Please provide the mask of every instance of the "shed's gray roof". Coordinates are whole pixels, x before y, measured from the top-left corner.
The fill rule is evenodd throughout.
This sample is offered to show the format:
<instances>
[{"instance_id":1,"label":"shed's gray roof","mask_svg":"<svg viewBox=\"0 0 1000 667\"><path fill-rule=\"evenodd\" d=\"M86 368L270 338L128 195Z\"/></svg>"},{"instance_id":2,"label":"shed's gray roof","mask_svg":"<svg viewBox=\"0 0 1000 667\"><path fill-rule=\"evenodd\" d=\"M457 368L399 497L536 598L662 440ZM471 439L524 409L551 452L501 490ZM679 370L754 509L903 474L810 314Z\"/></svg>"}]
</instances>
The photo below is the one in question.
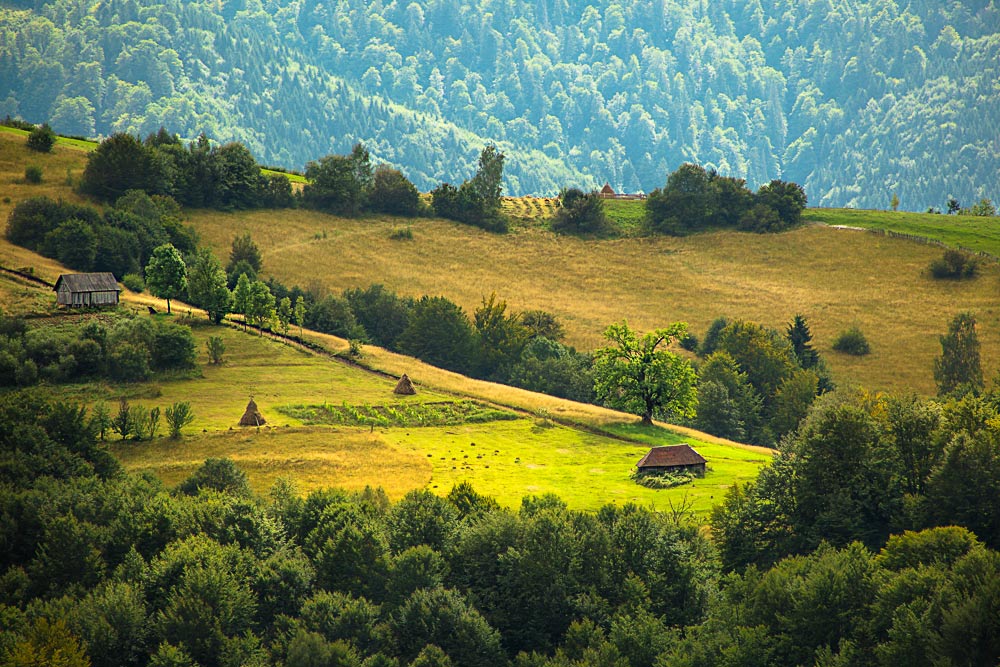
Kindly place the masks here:
<instances>
[{"instance_id":1,"label":"shed's gray roof","mask_svg":"<svg viewBox=\"0 0 1000 667\"><path fill-rule=\"evenodd\" d=\"M55 285L54 289L58 291L62 282L66 284L70 291L75 293L82 292L101 292L112 291L121 292L113 274L109 272L102 272L100 273L64 274L59 276Z\"/></svg>"}]
</instances>

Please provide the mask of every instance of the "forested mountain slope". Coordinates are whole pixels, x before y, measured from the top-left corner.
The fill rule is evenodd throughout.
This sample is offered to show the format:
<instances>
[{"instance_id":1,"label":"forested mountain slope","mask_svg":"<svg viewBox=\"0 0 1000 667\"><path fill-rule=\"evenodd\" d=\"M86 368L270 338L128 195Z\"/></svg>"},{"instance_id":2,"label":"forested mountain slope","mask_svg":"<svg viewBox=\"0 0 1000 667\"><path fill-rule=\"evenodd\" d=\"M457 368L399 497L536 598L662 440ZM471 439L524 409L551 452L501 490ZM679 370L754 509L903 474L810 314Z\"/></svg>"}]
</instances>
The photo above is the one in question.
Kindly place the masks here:
<instances>
[{"instance_id":1,"label":"forested mountain slope","mask_svg":"<svg viewBox=\"0 0 1000 667\"><path fill-rule=\"evenodd\" d=\"M803 184L813 205L885 207L895 191L904 209L942 208L950 194L966 205L994 193L1000 174L998 91L1000 60L1000 14L994 1L884 0L639 0L625 4L612 0L337 0L242 0L219 2L58 0L8 3L24 9L3 10L0 37L0 111L35 121L49 119L59 132L90 135L122 130L146 134L163 126L190 138L203 131L216 140L240 139L264 162L294 167L363 140L376 158L398 164L421 189L468 177L483 141L497 141L508 156L508 193L552 193L563 185L595 186L605 181L624 191L651 190L683 161L695 161L756 185L776 177Z\"/></svg>"}]
</instances>

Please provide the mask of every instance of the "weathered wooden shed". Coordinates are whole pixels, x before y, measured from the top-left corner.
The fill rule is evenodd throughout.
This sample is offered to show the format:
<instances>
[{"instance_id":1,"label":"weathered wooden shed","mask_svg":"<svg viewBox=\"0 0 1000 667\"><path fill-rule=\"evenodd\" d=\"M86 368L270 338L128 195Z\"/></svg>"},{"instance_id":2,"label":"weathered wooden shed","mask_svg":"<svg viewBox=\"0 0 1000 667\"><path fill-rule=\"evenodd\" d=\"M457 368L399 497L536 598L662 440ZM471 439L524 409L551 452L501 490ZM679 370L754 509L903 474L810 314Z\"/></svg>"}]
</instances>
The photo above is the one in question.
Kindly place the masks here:
<instances>
[{"instance_id":1,"label":"weathered wooden shed","mask_svg":"<svg viewBox=\"0 0 1000 667\"><path fill-rule=\"evenodd\" d=\"M637 469L640 474L688 473L703 477L705 473L707 460L686 443L681 445L653 447L637 464Z\"/></svg>"},{"instance_id":2,"label":"weathered wooden shed","mask_svg":"<svg viewBox=\"0 0 1000 667\"><path fill-rule=\"evenodd\" d=\"M119 302L119 296L120 290L113 274L109 272L100 273L61 274L53 288L57 295L57 304L74 307L117 306Z\"/></svg>"}]
</instances>

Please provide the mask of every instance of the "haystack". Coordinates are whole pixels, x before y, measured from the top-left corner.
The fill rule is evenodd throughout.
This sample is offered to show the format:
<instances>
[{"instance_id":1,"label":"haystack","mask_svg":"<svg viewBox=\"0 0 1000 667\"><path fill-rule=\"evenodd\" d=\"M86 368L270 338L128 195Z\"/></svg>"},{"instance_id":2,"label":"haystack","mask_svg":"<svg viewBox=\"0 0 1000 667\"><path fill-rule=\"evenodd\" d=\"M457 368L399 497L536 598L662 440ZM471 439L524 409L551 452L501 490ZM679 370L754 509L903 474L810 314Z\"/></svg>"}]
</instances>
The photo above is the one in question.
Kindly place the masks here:
<instances>
[{"instance_id":1,"label":"haystack","mask_svg":"<svg viewBox=\"0 0 1000 667\"><path fill-rule=\"evenodd\" d=\"M397 384L393 391L393 393L400 395L413 395L417 393L408 375L404 373Z\"/></svg>"},{"instance_id":2,"label":"haystack","mask_svg":"<svg viewBox=\"0 0 1000 667\"><path fill-rule=\"evenodd\" d=\"M252 398L251 398L242 417L239 422L239 426L257 426L264 425L266 421L258 410L258 407Z\"/></svg>"}]
</instances>

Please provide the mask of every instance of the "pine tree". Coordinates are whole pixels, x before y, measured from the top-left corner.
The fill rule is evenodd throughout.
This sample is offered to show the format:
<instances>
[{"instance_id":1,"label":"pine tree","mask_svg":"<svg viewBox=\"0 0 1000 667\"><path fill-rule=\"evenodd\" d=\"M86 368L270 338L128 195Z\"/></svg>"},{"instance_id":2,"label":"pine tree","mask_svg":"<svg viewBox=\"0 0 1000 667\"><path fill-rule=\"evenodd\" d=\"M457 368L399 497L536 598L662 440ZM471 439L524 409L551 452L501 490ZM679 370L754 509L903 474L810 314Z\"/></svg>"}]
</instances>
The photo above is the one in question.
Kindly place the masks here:
<instances>
[{"instance_id":1,"label":"pine tree","mask_svg":"<svg viewBox=\"0 0 1000 667\"><path fill-rule=\"evenodd\" d=\"M791 344L795 355L803 369L809 369L815 367L818 362L818 354L809 343L812 339L811 333L805 318L801 315L797 313L787 330L786 337Z\"/></svg>"}]
</instances>

